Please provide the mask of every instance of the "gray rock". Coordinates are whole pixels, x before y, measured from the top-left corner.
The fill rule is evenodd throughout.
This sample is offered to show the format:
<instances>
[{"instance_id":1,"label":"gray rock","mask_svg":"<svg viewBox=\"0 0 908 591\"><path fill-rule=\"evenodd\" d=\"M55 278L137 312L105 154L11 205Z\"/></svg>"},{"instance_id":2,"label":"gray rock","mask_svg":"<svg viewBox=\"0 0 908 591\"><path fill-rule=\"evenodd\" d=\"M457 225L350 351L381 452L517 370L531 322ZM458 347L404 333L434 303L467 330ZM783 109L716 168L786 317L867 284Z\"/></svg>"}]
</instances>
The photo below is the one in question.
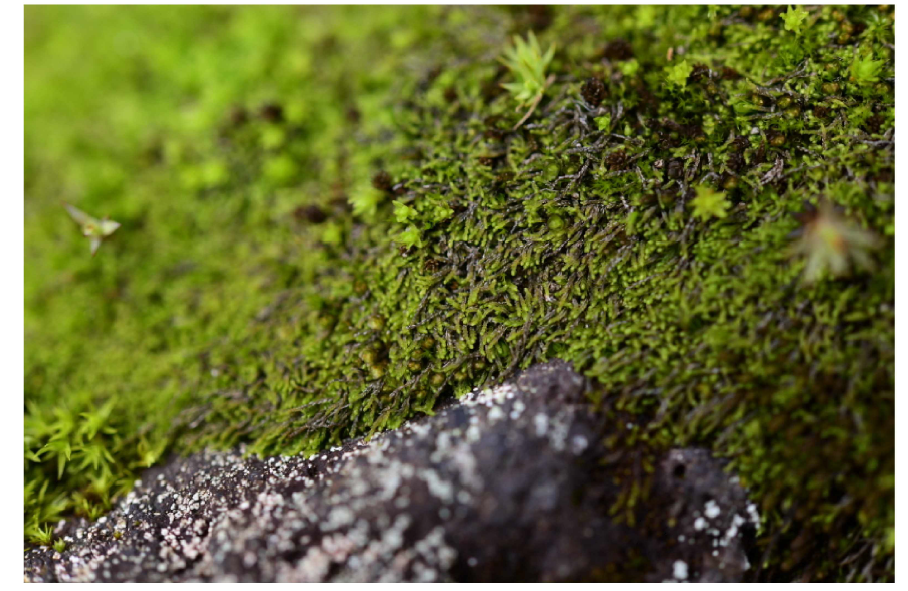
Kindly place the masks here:
<instances>
[{"instance_id":1,"label":"gray rock","mask_svg":"<svg viewBox=\"0 0 908 591\"><path fill-rule=\"evenodd\" d=\"M62 522L57 531L68 543L62 555L48 548L29 549L25 558L26 579L34 581L298 581L740 581L749 567L747 556L758 516L741 488L704 449L675 449L660 455L649 481L649 493L636 501L633 524L624 511L609 515L626 486L615 478L635 462L611 463L603 442L609 433L634 426L609 424L589 407L586 381L562 361L532 367L509 384L471 394L436 413L365 441L358 439L312 457L243 458L242 451L199 453L151 470L107 516L92 523L81 520Z\"/></svg>"}]
</instances>

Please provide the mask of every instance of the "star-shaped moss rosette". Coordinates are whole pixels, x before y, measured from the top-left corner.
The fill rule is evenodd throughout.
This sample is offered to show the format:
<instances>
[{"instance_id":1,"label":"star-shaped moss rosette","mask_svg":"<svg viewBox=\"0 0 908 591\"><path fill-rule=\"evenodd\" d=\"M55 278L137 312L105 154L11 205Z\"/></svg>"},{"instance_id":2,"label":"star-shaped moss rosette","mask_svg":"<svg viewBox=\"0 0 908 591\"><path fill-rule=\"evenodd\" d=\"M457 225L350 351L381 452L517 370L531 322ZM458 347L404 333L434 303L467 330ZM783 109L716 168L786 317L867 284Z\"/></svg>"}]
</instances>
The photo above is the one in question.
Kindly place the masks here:
<instances>
[{"instance_id":1,"label":"star-shaped moss rosette","mask_svg":"<svg viewBox=\"0 0 908 591\"><path fill-rule=\"evenodd\" d=\"M792 255L806 257L807 261L802 280L806 285L815 282L827 271L833 276L838 277L849 274L852 267L868 271L874 269L874 263L868 251L878 248L880 244L880 238L872 232L864 229L841 214L841 209L825 199L817 206L807 203L804 211L795 216L804 224L792 234L798 238L790 251Z\"/></svg>"},{"instance_id":2,"label":"star-shaped moss rosette","mask_svg":"<svg viewBox=\"0 0 908 591\"><path fill-rule=\"evenodd\" d=\"M801 35L806 19L809 17L810 13L802 8L789 6L787 12L781 14L780 16L784 22L784 30L792 32L796 35Z\"/></svg>"},{"instance_id":3,"label":"star-shaped moss rosette","mask_svg":"<svg viewBox=\"0 0 908 591\"><path fill-rule=\"evenodd\" d=\"M724 192L717 192L709 186L701 185L696 188L696 196L689 202L693 209L693 215L702 220L707 220L711 218L725 218L730 204L727 200Z\"/></svg>"}]
</instances>

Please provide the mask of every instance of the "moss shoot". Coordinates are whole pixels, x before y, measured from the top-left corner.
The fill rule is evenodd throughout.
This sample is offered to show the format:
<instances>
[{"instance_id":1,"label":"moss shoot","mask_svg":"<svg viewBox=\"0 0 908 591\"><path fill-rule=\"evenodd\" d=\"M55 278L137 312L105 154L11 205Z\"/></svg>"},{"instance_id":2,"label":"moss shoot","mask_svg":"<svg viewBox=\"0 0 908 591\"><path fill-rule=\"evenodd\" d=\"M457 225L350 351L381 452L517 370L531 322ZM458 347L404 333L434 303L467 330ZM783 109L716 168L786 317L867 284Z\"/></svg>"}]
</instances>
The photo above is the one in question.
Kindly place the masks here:
<instances>
[{"instance_id":1,"label":"moss shoot","mask_svg":"<svg viewBox=\"0 0 908 591\"><path fill-rule=\"evenodd\" d=\"M760 504L759 556L753 579L885 580L894 578L894 15L892 7L314 7L47 7L26 8L25 528L30 543L53 543L49 525L73 513L97 518L148 467L167 455L246 442L259 454L311 453L350 437L389 429L451 397L551 358L565 358L598 383L594 401L608 417L635 425L607 441L628 491L615 515L630 520L651 468L641 450L698 444L727 459ZM510 89L522 78L501 62L516 37L554 48L533 113ZM122 223L93 259L59 201Z\"/></svg>"}]
</instances>

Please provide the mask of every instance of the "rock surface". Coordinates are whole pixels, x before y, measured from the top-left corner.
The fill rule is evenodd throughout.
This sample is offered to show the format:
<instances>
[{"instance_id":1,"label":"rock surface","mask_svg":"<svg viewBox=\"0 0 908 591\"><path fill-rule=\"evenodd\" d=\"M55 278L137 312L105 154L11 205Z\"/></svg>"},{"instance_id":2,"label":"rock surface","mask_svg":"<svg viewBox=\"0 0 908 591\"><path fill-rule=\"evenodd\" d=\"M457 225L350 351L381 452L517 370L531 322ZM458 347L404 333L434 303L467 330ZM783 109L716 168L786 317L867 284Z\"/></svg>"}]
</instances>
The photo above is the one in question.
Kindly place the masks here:
<instances>
[{"instance_id":1,"label":"rock surface","mask_svg":"<svg viewBox=\"0 0 908 591\"><path fill-rule=\"evenodd\" d=\"M649 495L638 503L636 524L617 523L608 514L623 489L615 481L602 442L611 427L592 411L584 394L588 384L565 363L557 361L533 367L508 384L471 394L438 412L366 441L359 439L312 457L243 458L242 451L200 453L148 471L132 492L106 516L92 523L77 520L61 523L56 532L68 543L62 554L48 548L29 549L24 558L27 581L321 581L738 581L749 567L747 556L758 516L736 479L723 471L722 464L702 449L673 449L656 463Z\"/></svg>"}]
</instances>

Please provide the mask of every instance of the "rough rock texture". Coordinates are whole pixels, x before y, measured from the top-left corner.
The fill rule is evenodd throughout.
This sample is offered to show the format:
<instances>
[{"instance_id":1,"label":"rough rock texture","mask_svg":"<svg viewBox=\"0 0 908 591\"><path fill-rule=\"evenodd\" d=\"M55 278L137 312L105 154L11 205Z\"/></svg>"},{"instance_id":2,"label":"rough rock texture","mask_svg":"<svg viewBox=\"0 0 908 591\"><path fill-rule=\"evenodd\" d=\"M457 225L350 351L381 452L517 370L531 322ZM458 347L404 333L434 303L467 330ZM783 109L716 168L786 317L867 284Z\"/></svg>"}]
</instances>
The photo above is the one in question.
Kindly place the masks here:
<instances>
[{"instance_id":1,"label":"rough rock texture","mask_svg":"<svg viewBox=\"0 0 908 591\"><path fill-rule=\"evenodd\" d=\"M747 554L759 516L735 478L703 449L674 449L663 456L655 467L650 494L638 504L634 526L608 516L622 490L604 459L601 441L610 428L588 408L585 380L560 361L533 367L508 384L472 394L434 414L368 440L357 440L313 457L242 458L242 452L208 452L180 459L150 471L109 515L95 522L62 522L56 533L68 542L62 554L45 547L26 552L25 578L36 581L571 581L579 580L740 581L749 567Z\"/></svg>"}]
</instances>

